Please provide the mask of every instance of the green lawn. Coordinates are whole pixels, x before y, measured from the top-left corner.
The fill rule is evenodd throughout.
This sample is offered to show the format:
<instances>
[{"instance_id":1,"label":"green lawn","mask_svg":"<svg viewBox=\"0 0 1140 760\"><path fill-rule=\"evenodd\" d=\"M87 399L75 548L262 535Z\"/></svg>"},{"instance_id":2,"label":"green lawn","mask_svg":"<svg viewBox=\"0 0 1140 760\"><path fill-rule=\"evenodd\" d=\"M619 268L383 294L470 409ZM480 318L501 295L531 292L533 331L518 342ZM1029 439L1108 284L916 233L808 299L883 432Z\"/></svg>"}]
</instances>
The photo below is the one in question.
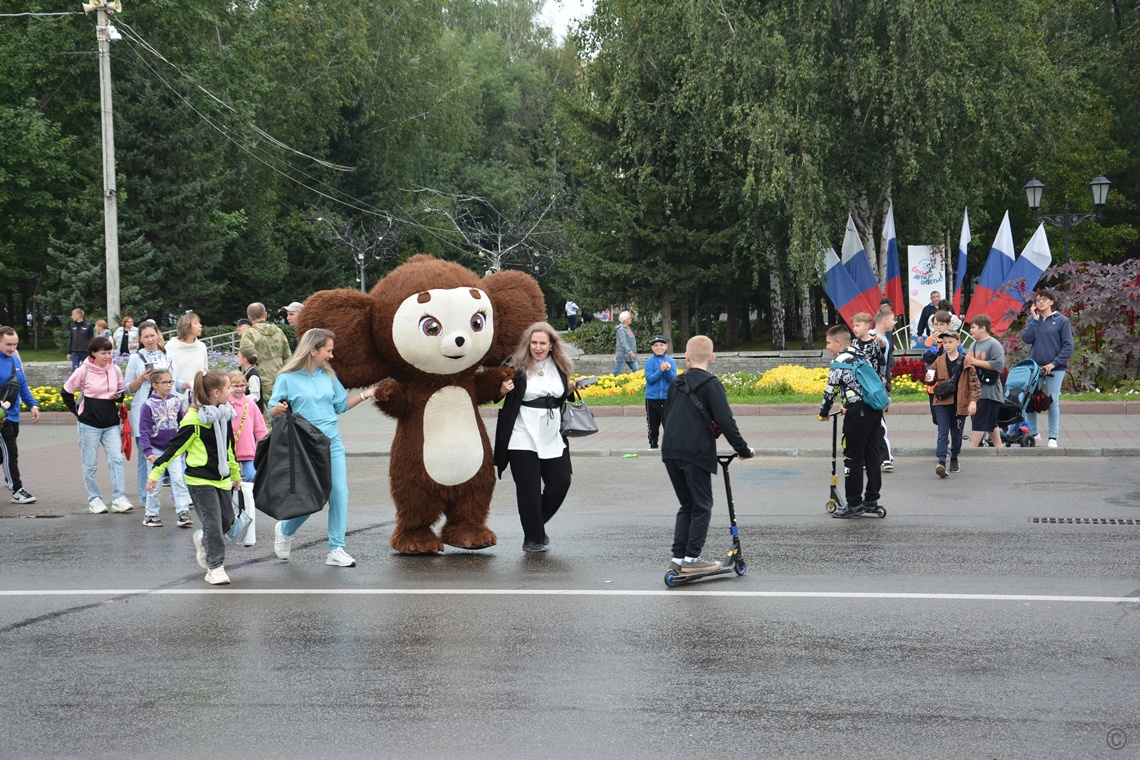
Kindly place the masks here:
<instances>
[{"instance_id":1,"label":"green lawn","mask_svg":"<svg viewBox=\"0 0 1140 760\"><path fill-rule=\"evenodd\" d=\"M27 344L21 343L18 349L20 357L23 362L58 362L67 361L67 354L55 348L49 349L43 348L44 342L41 340L41 349L36 351L31 348L31 344Z\"/></svg>"}]
</instances>

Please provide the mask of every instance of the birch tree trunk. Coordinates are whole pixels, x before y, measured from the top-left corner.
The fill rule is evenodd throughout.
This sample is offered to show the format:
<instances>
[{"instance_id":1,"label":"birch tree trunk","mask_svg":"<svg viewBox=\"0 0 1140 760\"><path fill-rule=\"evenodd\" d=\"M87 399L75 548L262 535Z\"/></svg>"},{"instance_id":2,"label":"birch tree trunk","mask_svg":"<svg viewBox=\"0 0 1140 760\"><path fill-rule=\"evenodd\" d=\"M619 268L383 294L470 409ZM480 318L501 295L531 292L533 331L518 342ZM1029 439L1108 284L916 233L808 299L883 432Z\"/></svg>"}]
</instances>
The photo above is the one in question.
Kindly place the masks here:
<instances>
[{"instance_id":1,"label":"birch tree trunk","mask_svg":"<svg viewBox=\"0 0 1140 760\"><path fill-rule=\"evenodd\" d=\"M765 250L765 257L769 273L770 295L769 313L771 328L772 350L783 351L786 347L785 307L782 290L781 274L777 263L775 246L768 245Z\"/></svg>"},{"instance_id":2,"label":"birch tree trunk","mask_svg":"<svg viewBox=\"0 0 1140 760\"><path fill-rule=\"evenodd\" d=\"M813 326L813 312L810 285L806 280L801 281L800 293L801 346L803 350L811 350L814 343Z\"/></svg>"}]
</instances>

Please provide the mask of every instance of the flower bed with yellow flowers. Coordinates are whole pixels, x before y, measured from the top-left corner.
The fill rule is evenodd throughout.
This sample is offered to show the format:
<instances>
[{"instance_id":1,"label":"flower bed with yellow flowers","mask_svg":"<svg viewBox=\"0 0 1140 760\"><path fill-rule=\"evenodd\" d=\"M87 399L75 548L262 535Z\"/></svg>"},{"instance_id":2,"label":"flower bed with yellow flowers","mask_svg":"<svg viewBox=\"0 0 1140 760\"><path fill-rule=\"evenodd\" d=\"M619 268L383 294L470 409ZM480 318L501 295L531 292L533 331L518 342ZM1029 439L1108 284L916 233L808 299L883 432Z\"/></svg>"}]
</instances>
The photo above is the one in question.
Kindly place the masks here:
<instances>
[{"instance_id":1,"label":"flower bed with yellow flowers","mask_svg":"<svg viewBox=\"0 0 1140 760\"><path fill-rule=\"evenodd\" d=\"M828 368L808 368L797 365L783 365L761 374L742 372L717 375L733 403L748 403L818 401L825 387L828 373ZM614 375L599 375L597 383L581 390L582 397L608 404L634 403L644 399L645 380L643 369L636 372ZM893 396L914 396L919 399L926 395L924 386L903 375L893 378L892 391Z\"/></svg>"},{"instance_id":2,"label":"flower bed with yellow flowers","mask_svg":"<svg viewBox=\"0 0 1140 760\"><path fill-rule=\"evenodd\" d=\"M55 386L37 386L29 389L33 397L37 402L42 411L68 411L62 400L60 388ZM127 395L124 400L124 404L129 408L130 404L133 399L133 395Z\"/></svg>"}]
</instances>

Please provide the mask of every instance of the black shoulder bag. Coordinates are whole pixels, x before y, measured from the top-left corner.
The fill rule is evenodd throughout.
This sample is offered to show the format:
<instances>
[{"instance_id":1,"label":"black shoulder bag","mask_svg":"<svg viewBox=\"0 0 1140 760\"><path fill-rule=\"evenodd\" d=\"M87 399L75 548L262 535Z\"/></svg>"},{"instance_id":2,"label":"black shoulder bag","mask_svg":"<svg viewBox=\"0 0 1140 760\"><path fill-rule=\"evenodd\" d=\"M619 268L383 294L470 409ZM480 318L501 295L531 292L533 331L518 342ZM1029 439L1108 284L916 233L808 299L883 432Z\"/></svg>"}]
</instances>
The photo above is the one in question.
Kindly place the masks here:
<instances>
[{"instance_id":1,"label":"black shoulder bag","mask_svg":"<svg viewBox=\"0 0 1140 760\"><path fill-rule=\"evenodd\" d=\"M12 373L0 389L0 402L8 401L12 407L18 407L20 403L20 383L16 368L16 358L11 356L12 364Z\"/></svg>"},{"instance_id":2,"label":"black shoulder bag","mask_svg":"<svg viewBox=\"0 0 1140 760\"><path fill-rule=\"evenodd\" d=\"M706 421L715 438L721 437L722 433L720 426L715 422L703 404L695 395L689 387L686 376L683 386L679 385L677 387L683 391L691 400L698 411Z\"/></svg>"},{"instance_id":3,"label":"black shoulder bag","mask_svg":"<svg viewBox=\"0 0 1140 760\"><path fill-rule=\"evenodd\" d=\"M955 371L953 371L948 379L941 382L936 385L933 390L934 395L939 399L944 399L952 396L956 393L960 377L964 367L964 364L958 364Z\"/></svg>"}]
</instances>

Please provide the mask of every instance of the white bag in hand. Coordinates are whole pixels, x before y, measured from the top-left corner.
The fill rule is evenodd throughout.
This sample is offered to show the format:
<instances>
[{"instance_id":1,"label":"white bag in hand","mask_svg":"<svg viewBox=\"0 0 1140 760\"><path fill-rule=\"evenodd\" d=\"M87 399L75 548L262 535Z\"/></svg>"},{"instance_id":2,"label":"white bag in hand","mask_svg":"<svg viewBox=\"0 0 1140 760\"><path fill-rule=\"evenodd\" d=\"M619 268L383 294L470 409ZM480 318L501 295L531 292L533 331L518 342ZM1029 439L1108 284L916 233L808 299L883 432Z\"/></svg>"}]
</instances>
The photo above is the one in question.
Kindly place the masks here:
<instances>
[{"instance_id":1,"label":"white bag in hand","mask_svg":"<svg viewBox=\"0 0 1140 760\"><path fill-rule=\"evenodd\" d=\"M233 527L226 534L234 544L249 547L254 546L256 541L255 523L256 519L256 511L254 507L253 484L243 481L240 488L233 491L232 502L235 514Z\"/></svg>"}]
</instances>

